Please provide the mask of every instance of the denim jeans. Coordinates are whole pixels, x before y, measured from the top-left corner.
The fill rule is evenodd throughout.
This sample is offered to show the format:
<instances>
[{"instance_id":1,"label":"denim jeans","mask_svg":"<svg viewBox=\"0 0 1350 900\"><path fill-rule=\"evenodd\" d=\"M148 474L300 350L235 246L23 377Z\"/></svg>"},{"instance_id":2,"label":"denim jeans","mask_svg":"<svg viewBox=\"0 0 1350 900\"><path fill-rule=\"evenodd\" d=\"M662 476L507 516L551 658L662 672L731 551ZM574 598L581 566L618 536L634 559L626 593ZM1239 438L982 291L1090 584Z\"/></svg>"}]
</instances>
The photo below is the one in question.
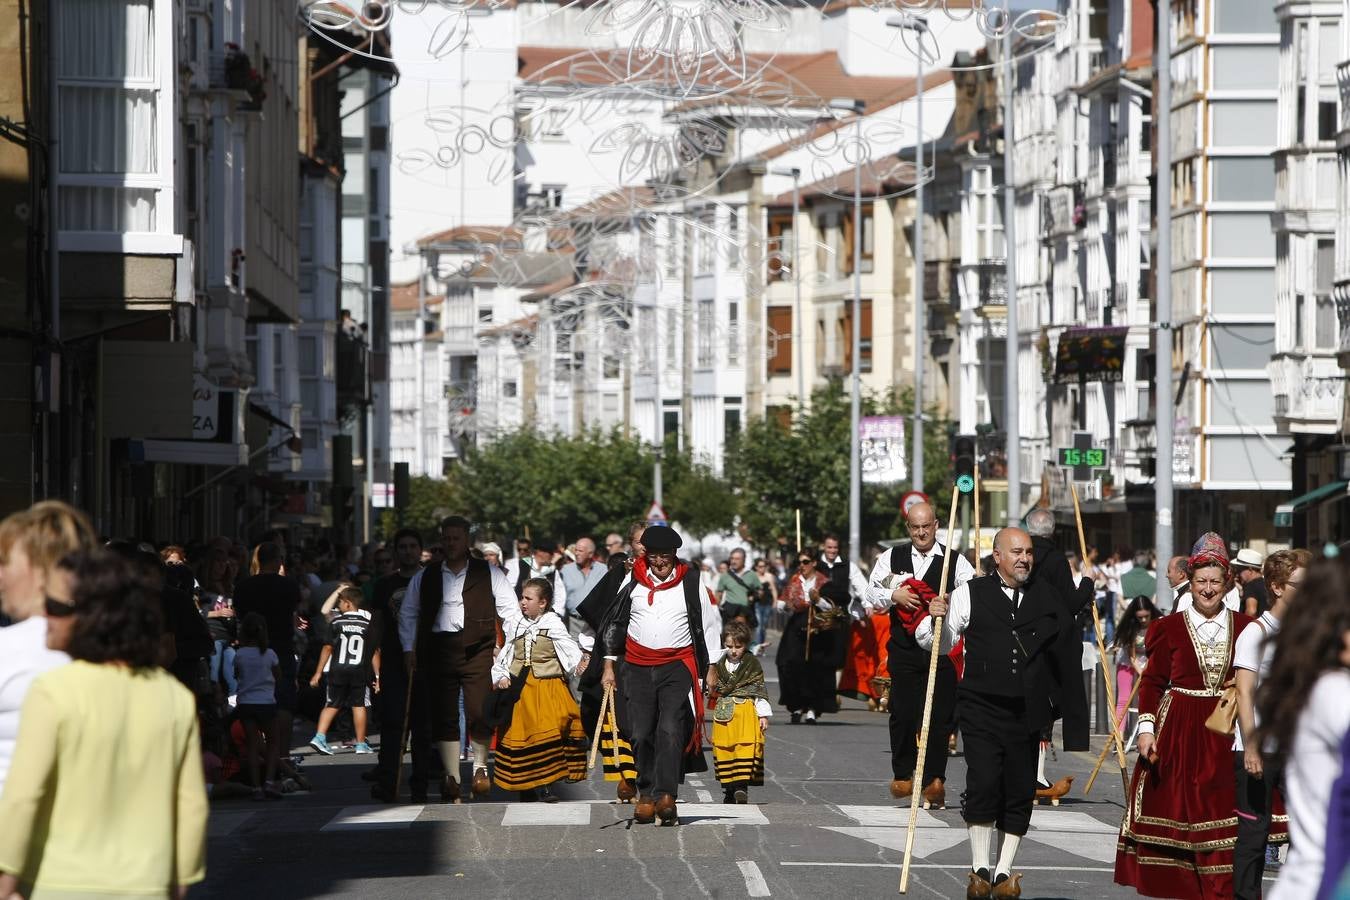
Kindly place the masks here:
<instances>
[{"instance_id":1,"label":"denim jeans","mask_svg":"<svg viewBox=\"0 0 1350 900\"><path fill-rule=\"evenodd\" d=\"M757 624L753 643L758 645L765 643L767 637L766 633L768 620L772 612L772 601L765 601L767 602L755 603L754 608L757 620Z\"/></svg>"},{"instance_id":2,"label":"denim jeans","mask_svg":"<svg viewBox=\"0 0 1350 900\"><path fill-rule=\"evenodd\" d=\"M226 639L214 641L214 649L210 661L210 674L213 685L220 683L223 675L228 697L237 694L237 681L234 669L234 662L236 651Z\"/></svg>"}]
</instances>

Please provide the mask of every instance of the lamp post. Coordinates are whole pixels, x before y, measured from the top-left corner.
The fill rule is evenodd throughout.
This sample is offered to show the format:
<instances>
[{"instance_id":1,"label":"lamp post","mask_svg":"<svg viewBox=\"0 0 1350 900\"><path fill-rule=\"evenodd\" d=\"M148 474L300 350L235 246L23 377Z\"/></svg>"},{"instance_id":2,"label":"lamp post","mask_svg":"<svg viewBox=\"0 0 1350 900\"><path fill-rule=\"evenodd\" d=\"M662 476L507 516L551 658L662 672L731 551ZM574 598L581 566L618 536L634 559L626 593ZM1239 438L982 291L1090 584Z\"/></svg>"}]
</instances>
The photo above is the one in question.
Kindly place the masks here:
<instances>
[{"instance_id":1,"label":"lamp post","mask_svg":"<svg viewBox=\"0 0 1350 900\"><path fill-rule=\"evenodd\" d=\"M862 225L861 208L862 132L861 126L865 103L856 99L834 99L828 104L831 109L853 113L858 154L854 171L853 243L853 292L851 326L851 375L849 489L849 560L856 565L860 560L861 518L860 445L859 426L860 422L861 330L861 259Z\"/></svg>"},{"instance_id":2,"label":"lamp post","mask_svg":"<svg viewBox=\"0 0 1350 900\"><path fill-rule=\"evenodd\" d=\"M1007 500L1006 521L1009 526L1017 526L1021 518L1020 430L1019 401L1019 338L1018 331L1015 222L1016 204L1014 178L1014 94L1015 68L1013 58L1012 25L1009 12L1005 6L1004 17L1003 53L1006 67L1003 104L1004 174L1004 224L1006 283L1005 396L1004 424L1007 480Z\"/></svg>"},{"instance_id":3,"label":"lamp post","mask_svg":"<svg viewBox=\"0 0 1350 900\"><path fill-rule=\"evenodd\" d=\"M1170 113L1172 105L1172 90L1170 74L1171 42L1170 3L1157 11L1157 40L1155 44L1157 87L1153 118L1155 143L1156 243L1154 271L1157 327L1154 332L1155 348L1155 551L1159 559L1170 558L1174 552L1173 515L1174 396L1172 360L1172 302L1170 281L1172 268L1171 223L1171 158ZM1157 598L1159 603L1171 603L1171 592L1165 579L1159 579Z\"/></svg>"},{"instance_id":4,"label":"lamp post","mask_svg":"<svg viewBox=\"0 0 1350 900\"><path fill-rule=\"evenodd\" d=\"M800 183L801 168L797 167L789 168L772 168L770 174L793 177L792 252L790 271L794 282L794 332L793 336L795 355L794 364L797 374L798 410L804 410L806 401L804 378L804 341L805 329L802 321L801 294L801 285L799 267L799 233Z\"/></svg>"},{"instance_id":5,"label":"lamp post","mask_svg":"<svg viewBox=\"0 0 1350 900\"><path fill-rule=\"evenodd\" d=\"M888 17L886 26L912 31L917 35L916 122L918 139L916 143L916 211L914 229L914 302L915 306L914 363L914 414L911 459L911 474L912 490L922 492L924 486L923 381L926 335L924 216L925 187L923 106L924 102L924 51L923 38L928 32L927 20L911 13Z\"/></svg>"}]
</instances>

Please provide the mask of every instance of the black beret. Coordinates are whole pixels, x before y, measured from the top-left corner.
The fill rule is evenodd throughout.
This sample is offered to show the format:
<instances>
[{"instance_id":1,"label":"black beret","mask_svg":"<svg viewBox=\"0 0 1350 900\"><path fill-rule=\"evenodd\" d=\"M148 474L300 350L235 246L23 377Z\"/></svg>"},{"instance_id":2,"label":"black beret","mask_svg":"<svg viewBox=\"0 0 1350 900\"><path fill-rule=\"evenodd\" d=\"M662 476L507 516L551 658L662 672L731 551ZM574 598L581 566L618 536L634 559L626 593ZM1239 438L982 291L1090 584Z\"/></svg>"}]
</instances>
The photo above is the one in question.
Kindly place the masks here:
<instances>
[{"instance_id":1,"label":"black beret","mask_svg":"<svg viewBox=\"0 0 1350 900\"><path fill-rule=\"evenodd\" d=\"M682 539L674 530L667 526L654 525L647 527L644 531L640 542L647 551L674 551L682 546Z\"/></svg>"}]
</instances>

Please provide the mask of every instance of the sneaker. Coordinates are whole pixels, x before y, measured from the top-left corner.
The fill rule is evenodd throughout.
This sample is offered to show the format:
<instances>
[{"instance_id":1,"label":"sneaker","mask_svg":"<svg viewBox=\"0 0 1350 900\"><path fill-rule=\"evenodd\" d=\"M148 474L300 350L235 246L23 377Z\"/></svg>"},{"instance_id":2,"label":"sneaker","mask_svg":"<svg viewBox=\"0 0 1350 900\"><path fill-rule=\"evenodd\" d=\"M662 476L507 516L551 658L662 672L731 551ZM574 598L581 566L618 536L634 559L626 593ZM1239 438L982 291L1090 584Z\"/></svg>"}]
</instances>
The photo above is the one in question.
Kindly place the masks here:
<instances>
[{"instance_id":1,"label":"sneaker","mask_svg":"<svg viewBox=\"0 0 1350 900\"><path fill-rule=\"evenodd\" d=\"M804 719L807 724L815 724L817 720L817 713L813 710L807 710Z\"/></svg>"},{"instance_id":2,"label":"sneaker","mask_svg":"<svg viewBox=\"0 0 1350 900\"><path fill-rule=\"evenodd\" d=\"M370 754L375 752L367 741L362 741L355 744L353 751L356 754Z\"/></svg>"},{"instance_id":3,"label":"sneaker","mask_svg":"<svg viewBox=\"0 0 1350 900\"><path fill-rule=\"evenodd\" d=\"M321 754L331 756L335 752L328 742L325 735L315 733L309 744L314 750Z\"/></svg>"}]
</instances>

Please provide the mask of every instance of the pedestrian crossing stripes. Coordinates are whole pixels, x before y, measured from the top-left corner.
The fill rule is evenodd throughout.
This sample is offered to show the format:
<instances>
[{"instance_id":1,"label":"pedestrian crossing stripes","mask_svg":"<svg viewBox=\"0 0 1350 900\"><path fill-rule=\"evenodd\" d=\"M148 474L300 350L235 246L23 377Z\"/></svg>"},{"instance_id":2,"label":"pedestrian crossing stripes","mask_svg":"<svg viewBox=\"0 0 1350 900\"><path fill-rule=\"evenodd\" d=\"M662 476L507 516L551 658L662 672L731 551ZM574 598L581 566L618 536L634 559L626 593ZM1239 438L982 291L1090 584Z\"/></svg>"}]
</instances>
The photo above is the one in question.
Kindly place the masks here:
<instances>
[{"instance_id":1,"label":"pedestrian crossing stripes","mask_svg":"<svg viewBox=\"0 0 1350 900\"><path fill-rule=\"evenodd\" d=\"M354 806L344 808L320 829L324 832L330 832L397 829L410 827L421 815L425 807L417 804L388 806Z\"/></svg>"}]
</instances>

